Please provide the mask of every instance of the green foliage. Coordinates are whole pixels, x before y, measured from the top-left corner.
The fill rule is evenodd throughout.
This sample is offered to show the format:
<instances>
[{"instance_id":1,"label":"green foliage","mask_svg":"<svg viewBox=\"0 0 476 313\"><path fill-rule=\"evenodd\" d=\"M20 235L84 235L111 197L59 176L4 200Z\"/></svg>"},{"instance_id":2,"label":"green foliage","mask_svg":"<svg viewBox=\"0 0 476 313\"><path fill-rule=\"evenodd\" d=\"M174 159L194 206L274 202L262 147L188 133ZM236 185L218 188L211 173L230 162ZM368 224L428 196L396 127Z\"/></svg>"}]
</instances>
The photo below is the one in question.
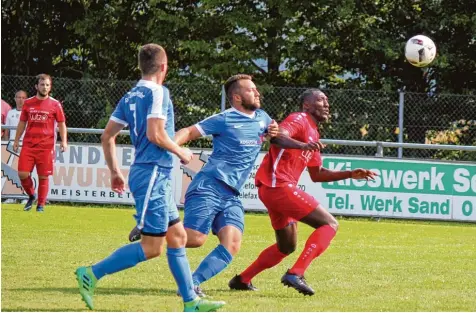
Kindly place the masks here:
<instances>
[{"instance_id":1,"label":"green foliage","mask_svg":"<svg viewBox=\"0 0 476 313\"><path fill-rule=\"evenodd\" d=\"M9 0L3 0L2 5L2 73L29 75L35 75L42 72L50 73L56 76L77 77L82 77L82 73L86 64L74 55L82 55L80 40L74 33L68 30L71 23L83 17L83 9L79 1L71 0L56 0L50 1L42 0L38 1L28 0L15 1Z\"/></svg>"},{"instance_id":2,"label":"green foliage","mask_svg":"<svg viewBox=\"0 0 476 313\"><path fill-rule=\"evenodd\" d=\"M197 1L147 0L68 0L34 1L23 0L19 1L4 1L2 7L2 43L5 52L2 57L2 74L35 74L40 71L46 71L56 76L136 79L138 75L136 60L137 47L146 42L158 42L168 50L170 65L169 80L215 82L220 83L229 76L238 72L253 73L259 82L271 85L316 86L394 90L405 87L407 91L427 91L431 88L448 92L467 92L476 88L476 61L473 57L475 45L476 18L468 8L473 4L473 0L416 2L411 0L383 0L359 3L349 0L331 4L321 1L269 1L239 0L235 1L211 0ZM423 71L408 64L403 58L403 47L406 40L419 32L434 38L438 48L438 58L428 71Z\"/></svg>"},{"instance_id":3,"label":"green foliage","mask_svg":"<svg viewBox=\"0 0 476 313\"><path fill-rule=\"evenodd\" d=\"M230 75L242 72L253 74L264 94L263 107L279 121L296 108L297 92L284 87L321 87L328 90L333 112L331 124L322 127L325 138L395 141L398 132L403 131L406 142L424 142L427 130L437 130L476 111L475 102L468 101L476 88L476 67L475 50L476 16L471 10L474 0L442 1L384 0L358 2L346 0L331 4L324 1L304 1L206 0L177 1L169 0L63 0L40 1L22 0L17 1L5 0L2 4L2 74L35 74L45 71L55 76L86 79L96 78L109 79L105 85L99 82L93 91L85 89L85 82L72 81L64 88L56 86L55 91L64 102L65 110L72 114L81 113L81 120L75 121L77 127L96 125L106 116L100 114L108 104L114 106L122 94L114 94L115 80L136 80L139 76L136 58L138 47L147 42L155 42L165 46L169 59L168 83L178 88L171 92L175 97L177 129L217 112L220 100L220 85ZM403 54L404 44L409 37L419 33L431 36L437 45L438 57L430 67L422 70L407 63ZM463 115L444 99L448 92L467 94L468 112ZM397 90L405 91L405 126L403 130L397 129ZM345 88L386 92L374 97L357 92L351 99L337 90ZM335 147L334 153L348 153L348 148ZM210 146L209 140L197 144L204 147ZM185 97L175 91L185 89ZM200 86L186 85L192 82Z\"/></svg>"},{"instance_id":4,"label":"green foliage","mask_svg":"<svg viewBox=\"0 0 476 313\"><path fill-rule=\"evenodd\" d=\"M463 120L470 120L475 116L476 108L476 95L458 95L436 94L436 95L417 93L405 93L405 107L404 111L405 119L404 123L405 141L421 143L427 142L429 134L446 130L451 125L456 121ZM405 156L410 157L430 158L434 157L434 151L430 150L419 150L409 149L405 151ZM466 140L460 144L470 144L470 140ZM467 152L460 152L461 156L469 154Z\"/></svg>"},{"instance_id":5,"label":"green foliage","mask_svg":"<svg viewBox=\"0 0 476 313\"><path fill-rule=\"evenodd\" d=\"M476 120L461 120L451 123L450 128L441 131L435 130L431 130L427 132L427 136L426 143L431 144L447 144L476 146ZM470 152L458 150L440 150L432 156L437 159L449 160L476 161L476 152Z\"/></svg>"}]
</instances>

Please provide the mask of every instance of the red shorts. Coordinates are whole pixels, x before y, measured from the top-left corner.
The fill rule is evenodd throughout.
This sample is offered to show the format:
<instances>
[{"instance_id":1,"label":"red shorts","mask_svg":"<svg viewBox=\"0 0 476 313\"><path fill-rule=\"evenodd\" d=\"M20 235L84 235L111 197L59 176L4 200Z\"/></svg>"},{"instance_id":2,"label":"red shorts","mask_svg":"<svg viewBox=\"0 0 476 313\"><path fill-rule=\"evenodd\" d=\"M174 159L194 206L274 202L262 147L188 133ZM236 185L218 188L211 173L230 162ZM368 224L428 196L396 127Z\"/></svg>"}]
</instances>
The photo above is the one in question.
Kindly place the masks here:
<instances>
[{"instance_id":1,"label":"red shorts","mask_svg":"<svg viewBox=\"0 0 476 313\"><path fill-rule=\"evenodd\" d=\"M258 189L258 196L267 208L271 221L272 227L276 230L282 229L289 225L289 224L300 220L316 209L319 203L316 199L299 188L296 185L291 184L281 187L272 187L261 185Z\"/></svg>"},{"instance_id":2,"label":"red shorts","mask_svg":"<svg viewBox=\"0 0 476 313\"><path fill-rule=\"evenodd\" d=\"M32 172L35 165L39 176L48 176L53 174L53 165L55 158L55 150L33 149L27 147L23 147L20 153L18 165L18 172Z\"/></svg>"}]
</instances>

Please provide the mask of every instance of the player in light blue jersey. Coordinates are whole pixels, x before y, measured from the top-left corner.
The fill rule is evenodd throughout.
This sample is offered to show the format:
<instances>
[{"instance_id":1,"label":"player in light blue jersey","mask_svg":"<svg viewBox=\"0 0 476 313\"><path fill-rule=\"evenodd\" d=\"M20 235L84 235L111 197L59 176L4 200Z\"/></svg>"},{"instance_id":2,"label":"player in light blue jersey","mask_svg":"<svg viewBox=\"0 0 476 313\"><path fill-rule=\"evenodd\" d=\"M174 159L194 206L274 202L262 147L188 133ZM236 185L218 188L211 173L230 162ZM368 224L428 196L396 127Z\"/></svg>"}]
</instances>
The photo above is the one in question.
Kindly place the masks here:
<instances>
[{"instance_id":1,"label":"player in light blue jersey","mask_svg":"<svg viewBox=\"0 0 476 313\"><path fill-rule=\"evenodd\" d=\"M178 211L173 199L171 187L172 154L176 154L185 165L192 159L191 151L176 144L171 138L174 134L174 112L168 89L162 86L167 70L167 58L164 48L155 44L148 44L141 47L138 57L142 78L133 89L126 93L120 101L111 117L101 138L106 161L111 173L111 186L114 191L121 193L125 190L125 180L119 168L116 155L115 138L124 127L129 125L131 139L135 149L135 158L129 172L129 186L134 198L137 214L135 215L137 226L142 235L141 242L134 243L121 247L105 259L89 267L81 267L76 270L76 274L80 293L89 308L93 309L93 296L97 281L106 275L115 273L132 267L141 262L157 257L162 253L165 241L167 242L167 258L169 266L183 298L185 311L214 311L223 306L225 302L202 300L194 291L190 269L185 250L187 236L179 217Z\"/></svg>"},{"instance_id":2,"label":"player in light blue jersey","mask_svg":"<svg viewBox=\"0 0 476 313\"><path fill-rule=\"evenodd\" d=\"M226 93L232 108L203 120L195 125L180 130L175 136L176 143L180 145L203 136L209 135L213 136L213 151L207 163L193 179L185 194L185 210L184 225L187 232L187 247L193 248L202 246L207 239L210 229L219 239L220 243L201 263L193 274L193 281L197 294L204 296L200 284L216 275L226 268L240 248L244 226L244 210L239 195L242 188L250 173L261 148L263 142L266 138L273 137L271 142L284 148L313 150L318 148L314 143L307 145L282 135L278 136L278 125L266 112L260 109L260 94L250 76L239 74L229 78L225 84Z\"/></svg>"}]
</instances>

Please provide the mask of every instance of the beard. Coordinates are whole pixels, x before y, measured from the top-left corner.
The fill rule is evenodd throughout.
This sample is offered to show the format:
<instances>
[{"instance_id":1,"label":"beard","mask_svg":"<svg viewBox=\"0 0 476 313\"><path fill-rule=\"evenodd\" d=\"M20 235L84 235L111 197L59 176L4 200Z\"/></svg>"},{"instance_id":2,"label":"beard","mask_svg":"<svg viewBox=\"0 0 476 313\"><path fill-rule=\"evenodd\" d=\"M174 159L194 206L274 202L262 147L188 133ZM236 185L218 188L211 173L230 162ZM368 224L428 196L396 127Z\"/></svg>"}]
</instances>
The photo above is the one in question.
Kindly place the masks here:
<instances>
[{"instance_id":1,"label":"beard","mask_svg":"<svg viewBox=\"0 0 476 313\"><path fill-rule=\"evenodd\" d=\"M321 122L326 122L328 121L329 117L328 115L322 114L322 115L316 112L314 112L311 114L315 119L316 121Z\"/></svg>"},{"instance_id":2,"label":"beard","mask_svg":"<svg viewBox=\"0 0 476 313\"><path fill-rule=\"evenodd\" d=\"M42 92L38 90L39 91L37 91L40 96L43 97L47 97L49 94L49 92L43 93Z\"/></svg>"},{"instance_id":3,"label":"beard","mask_svg":"<svg viewBox=\"0 0 476 313\"><path fill-rule=\"evenodd\" d=\"M256 111L258 108L256 104L255 105L256 101L250 102L244 101L241 103L244 109L251 111Z\"/></svg>"}]
</instances>

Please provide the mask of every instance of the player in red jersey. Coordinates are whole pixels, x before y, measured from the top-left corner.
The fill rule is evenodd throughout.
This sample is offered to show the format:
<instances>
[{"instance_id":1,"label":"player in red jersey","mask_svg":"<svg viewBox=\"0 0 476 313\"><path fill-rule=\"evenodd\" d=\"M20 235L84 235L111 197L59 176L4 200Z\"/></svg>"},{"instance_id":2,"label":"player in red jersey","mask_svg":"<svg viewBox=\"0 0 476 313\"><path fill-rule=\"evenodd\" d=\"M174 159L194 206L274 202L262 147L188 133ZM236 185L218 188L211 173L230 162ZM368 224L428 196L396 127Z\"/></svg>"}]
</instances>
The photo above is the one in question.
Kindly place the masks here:
<instances>
[{"instance_id":1,"label":"player in red jersey","mask_svg":"<svg viewBox=\"0 0 476 313\"><path fill-rule=\"evenodd\" d=\"M305 248L292 268L285 273L281 280L284 285L291 287L306 295L313 295L314 291L307 283L304 278L304 273L312 261L325 251L336 234L338 223L334 217L312 196L297 187L298 181L303 171L307 167L313 182L328 182L349 179L373 179L375 172L363 169L356 169L352 171L333 171L322 167L320 150L306 151L294 149L282 149L276 146L271 146L270 150L263 160L259 168L255 179L259 197L268 210L269 216L276 235L277 242L261 252L258 258L244 271L229 282L229 288L239 290L257 290L251 283L252 278L264 270L275 266L295 250L297 239L297 226L296 221L300 221L316 229L306 241ZM302 112L291 113L280 125L281 130L290 137L304 143L318 142L320 138L317 123L327 121L329 114L329 105L327 97L323 92L317 89L308 89L301 95Z\"/></svg>"},{"instance_id":2,"label":"player in red jersey","mask_svg":"<svg viewBox=\"0 0 476 313\"><path fill-rule=\"evenodd\" d=\"M65 117L60 102L50 97L49 95L52 85L52 80L50 76L45 74L41 74L36 77L37 83L35 87L37 91L37 95L24 101L19 123L17 129L13 149L18 152L20 138L26 129L18 164L18 173L24 191L29 195L29 199L24 208L25 211L29 211L32 207L36 197L31 173L36 165L39 180L38 187L38 196L37 211L43 213L49 187L48 175L52 175L55 156L56 128L58 125L61 138L61 153L67 150L67 131L65 123Z\"/></svg>"}]
</instances>

